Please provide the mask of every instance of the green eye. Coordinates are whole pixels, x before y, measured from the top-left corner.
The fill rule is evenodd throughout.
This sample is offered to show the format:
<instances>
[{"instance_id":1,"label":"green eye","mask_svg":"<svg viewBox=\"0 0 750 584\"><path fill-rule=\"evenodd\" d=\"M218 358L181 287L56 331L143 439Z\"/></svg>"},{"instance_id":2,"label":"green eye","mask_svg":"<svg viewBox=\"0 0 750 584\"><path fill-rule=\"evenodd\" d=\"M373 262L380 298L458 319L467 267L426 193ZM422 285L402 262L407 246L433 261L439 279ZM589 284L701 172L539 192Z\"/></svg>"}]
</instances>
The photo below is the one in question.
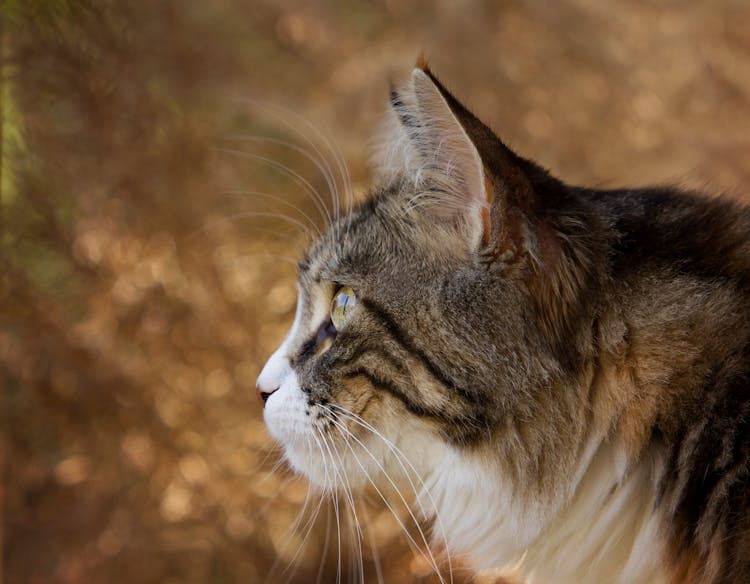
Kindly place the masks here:
<instances>
[{"instance_id":1,"label":"green eye","mask_svg":"<svg viewBox=\"0 0 750 584\"><path fill-rule=\"evenodd\" d=\"M354 291L349 286L342 286L337 291L332 299L331 308L331 320L334 326L337 330L342 327L352 311L356 307L357 301L357 297Z\"/></svg>"}]
</instances>

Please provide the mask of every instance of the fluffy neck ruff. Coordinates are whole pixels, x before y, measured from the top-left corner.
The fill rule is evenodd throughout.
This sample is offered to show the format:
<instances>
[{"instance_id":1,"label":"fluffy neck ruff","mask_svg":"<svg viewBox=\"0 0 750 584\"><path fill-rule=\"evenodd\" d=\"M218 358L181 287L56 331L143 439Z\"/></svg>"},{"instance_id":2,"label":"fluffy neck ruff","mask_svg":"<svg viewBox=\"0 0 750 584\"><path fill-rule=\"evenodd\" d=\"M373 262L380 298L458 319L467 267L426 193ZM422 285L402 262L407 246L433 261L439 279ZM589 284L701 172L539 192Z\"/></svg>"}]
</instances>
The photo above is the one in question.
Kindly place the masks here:
<instances>
[{"instance_id":1,"label":"fluffy neck ruff","mask_svg":"<svg viewBox=\"0 0 750 584\"><path fill-rule=\"evenodd\" d=\"M443 540L452 554L467 555L479 569L503 566L523 574L527 582L592 583L658 583L667 581L666 570L662 567L663 549L658 531L658 519L654 511L657 478L661 471L657 456L645 455L634 465L628 465L622 445L598 435L589 439L571 476L550 494L543 495L532 491L523 492L504 477L501 465L493 464L487 457L469 456L454 449L447 449L444 456L434 469L420 500L420 508L437 510L435 537Z\"/></svg>"}]
</instances>

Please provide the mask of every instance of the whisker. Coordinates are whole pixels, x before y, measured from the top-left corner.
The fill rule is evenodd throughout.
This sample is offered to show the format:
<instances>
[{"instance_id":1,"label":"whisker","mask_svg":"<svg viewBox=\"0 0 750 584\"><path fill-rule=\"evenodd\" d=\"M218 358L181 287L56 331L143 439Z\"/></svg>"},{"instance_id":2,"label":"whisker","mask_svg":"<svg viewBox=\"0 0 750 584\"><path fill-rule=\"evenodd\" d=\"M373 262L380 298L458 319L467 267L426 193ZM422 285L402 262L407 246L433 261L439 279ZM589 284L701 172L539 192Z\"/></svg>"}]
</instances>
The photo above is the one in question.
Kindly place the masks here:
<instances>
[{"instance_id":1,"label":"whisker","mask_svg":"<svg viewBox=\"0 0 750 584\"><path fill-rule=\"evenodd\" d=\"M326 509L326 528L323 549L321 555L321 560L315 582L315 584L320 584L326 562L330 539L331 515L331 509L329 504Z\"/></svg>"},{"instance_id":2,"label":"whisker","mask_svg":"<svg viewBox=\"0 0 750 584\"><path fill-rule=\"evenodd\" d=\"M316 206L326 218L328 225L333 222L332 218L321 197L311 183L294 170L285 165L267 157L252 153L233 149L219 149L219 152L258 161L278 170L285 174L308 193L313 199Z\"/></svg>"},{"instance_id":3,"label":"whisker","mask_svg":"<svg viewBox=\"0 0 750 584\"><path fill-rule=\"evenodd\" d=\"M284 545L270 569L264 582L267 584L272 581L271 578L275 573L277 568L280 564L283 557L283 553L288 547L293 535L295 534L305 513L310 497L311 490L309 485L304 502L294 521L284 534L286 538ZM282 572L282 574L292 568L294 568L289 579L291 579L296 571L296 559L306 540L306 535L298 546L296 551L286 568ZM323 500L321 495L316 512L308 523L312 527ZM308 452L311 459L313 454Z\"/></svg>"},{"instance_id":4,"label":"whisker","mask_svg":"<svg viewBox=\"0 0 750 584\"><path fill-rule=\"evenodd\" d=\"M271 498L264 502L262 506L254 511L248 518L248 520L252 521L265 514L265 513L272 504L274 504L281 495L284 489L290 482L297 477L291 476L284 480L278 488L276 492Z\"/></svg>"},{"instance_id":5,"label":"whisker","mask_svg":"<svg viewBox=\"0 0 750 584\"><path fill-rule=\"evenodd\" d=\"M339 429L345 437L353 439L373 461L386 478L401 500L407 508L408 513L414 522L419 534L427 549L427 555L422 551L410 534L373 480L370 475L362 464L348 440L346 442L356 461L365 475L382 499L417 550L430 561L441 583L445 583L436 560L433 554L428 541L417 519L409 508L408 503L398 487L374 454L355 436L344 426L331 417L332 423Z\"/></svg>"},{"instance_id":6,"label":"whisker","mask_svg":"<svg viewBox=\"0 0 750 584\"><path fill-rule=\"evenodd\" d=\"M298 266L298 260L294 257L266 252L249 252L237 256L227 261L237 263L252 257L263 257L278 260L289 263L295 266Z\"/></svg>"},{"instance_id":7,"label":"whisker","mask_svg":"<svg viewBox=\"0 0 750 584\"><path fill-rule=\"evenodd\" d=\"M314 239L313 234L309 227L300 221L294 218L280 213L261 211L249 211L239 213L229 217L215 219L208 224L188 234L187 239L191 239L200 234L210 230L216 229L226 223L230 223L239 219L251 217L270 218L286 221L294 225L303 231L309 239ZM318 236L322 235L319 229L315 227Z\"/></svg>"},{"instance_id":8,"label":"whisker","mask_svg":"<svg viewBox=\"0 0 750 584\"><path fill-rule=\"evenodd\" d=\"M365 521L365 527L367 531L371 552L376 573L376 576L378 584L384 584L384 579L380 557L377 547L377 542L372 532L371 523L366 509L366 505L363 503L363 514Z\"/></svg>"},{"instance_id":9,"label":"whisker","mask_svg":"<svg viewBox=\"0 0 750 584\"><path fill-rule=\"evenodd\" d=\"M252 233L257 232L266 233L280 239L290 242L296 243L300 240L296 237L286 232L279 231L264 227L256 226L252 226Z\"/></svg>"},{"instance_id":10,"label":"whisker","mask_svg":"<svg viewBox=\"0 0 750 584\"><path fill-rule=\"evenodd\" d=\"M364 582L364 571L362 555L362 541L363 537L359 520L357 516L351 485L344 471L343 476L345 482L344 489L344 493L350 505L351 511L354 519L357 538L357 542L359 547L359 562L361 581ZM334 442L331 440L330 445L338 459L341 467L345 472L343 460Z\"/></svg>"},{"instance_id":11,"label":"whisker","mask_svg":"<svg viewBox=\"0 0 750 584\"><path fill-rule=\"evenodd\" d=\"M403 452L390 440L384 436L375 428L361 417L347 409L332 403L331 407L336 409L351 420L370 432L382 441L394 455L411 486L419 502L421 493L425 493L431 504L435 515L436 522L440 530L443 541L446 542L446 554L449 570L449 577L451 584L453 583L453 569L451 552L447 545L448 540L446 531L437 509L437 505L430 491L419 473ZM404 466L404 462L407 464L416 477L422 487L419 492L411 479L411 475Z\"/></svg>"},{"instance_id":12,"label":"whisker","mask_svg":"<svg viewBox=\"0 0 750 584\"><path fill-rule=\"evenodd\" d=\"M286 462L284 458L279 458L265 477L259 481L258 485L261 486L272 476L274 476L285 463ZM266 455L259 467L263 465L268 458L275 452L270 450ZM294 475L288 478L293 479Z\"/></svg>"},{"instance_id":13,"label":"whisker","mask_svg":"<svg viewBox=\"0 0 750 584\"><path fill-rule=\"evenodd\" d=\"M282 197L259 191L240 189L233 189L229 190L222 190L219 194L224 195L247 196L253 196L278 202L290 208L298 213L306 219L307 219L312 227L317 228L315 221L303 209ZM325 216L321 216L324 221L326 220Z\"/></svg>"},{"instance_id":14,"label":"whisker","mask_svg":"<svg viewBox=\"0 0 750 584\"><path fill-rule=\"evenodd\" d=\"M351 488L344 467L343 461L337 450L333 441L329 441L325 439L325 434L316 428L318 434L322 437L331 457L332 461L334 454L339 462L339 464L335 467L341 469L342 473L338 473L342 480L341 485L344 490L344 495L349 503L352 504ZM356 527L358 531L357 535L360 537L359 526L356 516L356 512L352 507L352 511L356 522Z\"/></svg>"},{"instance_id":15,"label":"whisker","mask_svg":"<svg viewBox=\"0 0 750 584\"><path fill-rule=\"evenodd\" d=\"M311 531L318 516L324 500L324 494L322 492L317 506L313 514L306 524L303 528L305 534L303 538L302 543L298 548L298 549L291 561L292 564L300 552ZM315 434L311 434L310 437L314 440L315 444L323 458L325 475L324 482L327 482L327 478L328 474L323 451L321 444Z\"/></svg>"},{"instance_id":16,"label":"whisker","mask_svg":"<svg viewBox=\"0 0 750 584\"><path fill-rule=\"evenodd\" d=\"M315 426L313 427L320 437L330 457L332 468L334 474L332 486L333 505L335 513L337 532L337 574L336 583L338 584L341 579L341 528L339 508L338 492L335 486L335 482L336 478L339 474L325 435L324 433Z\"/></svg>"},{"instance_id":17,"label":"whisker","mask_svg":"<svg viewBox=\"0 0 750 584\"><path fill-rule=\"evenodd\" d=\"M245 100L262 109L267 113L273 116L293 132L299 136L313 148L318 155L325 159L323 154L312 139L296 125L290 123L285 116L292 117L312 131L325 146L330 154L332 155L348 193L351 193L351 185L350 180L347 180L348 174L348 170L339 155L338 151L333 148L330 142L320 129L315 126L305 118L299 114L293 111L275 104L253 100ZM339 215L338 192L336 188L336 196L334 202L337 219Z\"/></svg>"},{"instance_id":18,"label":"whisker","mask_svg":"<svg viewBox=\"0 0 750 584\"><path fill-rule=\"evenodd\" d=\"M302 516L304 515L309 498L307 496L300 510L297 514L293 523L284 533L285 543L277 555L276 559L272 565L265 581L266 584L273 581L271 577L274 576L277 569L281 564L283 556L283 552L285 552L296 530L296 527L301 520Z\"/></svg>"},{"instance_id":19,"label":"whisker","mask_svg":"<svg viewBox=\"0 0 750 584\"><path fill-rule=\"evenodd\" d=\"M335 212L334 217L338 219L339 212L337 203L338 201L338 189L333 172L320 151L307 139L320 156L320 158L312 155L305 149L291 142L270 137L254 135L235 137L234 140L264 142L279 145L290 149L298 153L314 164L325 180L331 194Z\"/></svg>"},{"instance_id":20,"label":"whisker","mask_svg":"<svg viewBox=\"0 0 750 584\"><path fill-rule=\"evenodd\" d=\"M347 198L349 213L353 207L354 199L350 173L340 150L324 133L307 119L295 112L278 105L251 99L241 100L250 103L273 116L309 144L322 159L326 158L311 138L298 126L290 123L285 116L292 117L313 132L332 156L344 186L344 192ZM338 191L337 189L331 193L334 198L335 214L337 221L340 216L340 209Z\"/></svg>"}]
</instances>

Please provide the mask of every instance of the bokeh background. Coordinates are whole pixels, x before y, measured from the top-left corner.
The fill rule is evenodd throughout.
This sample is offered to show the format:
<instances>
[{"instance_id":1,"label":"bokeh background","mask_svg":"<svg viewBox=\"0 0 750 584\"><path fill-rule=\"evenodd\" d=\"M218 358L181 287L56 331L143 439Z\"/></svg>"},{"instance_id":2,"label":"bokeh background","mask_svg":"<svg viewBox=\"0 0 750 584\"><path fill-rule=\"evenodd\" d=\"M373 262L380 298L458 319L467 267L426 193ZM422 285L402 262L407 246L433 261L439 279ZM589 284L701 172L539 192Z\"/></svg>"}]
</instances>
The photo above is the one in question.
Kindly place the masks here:
<instances>
[{"instance_id":1,"label":"bokeh background","mask_svg":"<svg viewBox=\"0 0 750 584\"><path fill-rule=\"evenodd\" d=\"M344 187L336 152L343 153L356 197L368 188L368 140L384 107L390 81L404 80L422 48L439 76L511 145L571 182L615 187L666 181L742 199L750 192L750 5L746 0L602 2L598 0L419 1L191 0L1 0L0 27L1 86L0 245L0 584L335 582L338 556L330 504L325 501L317 520L305 512L297 530L291 530L306 497L307 485L284 469L264 429L253 389L256 376L291 321L295 301L293 261L322 219L304 180L330 204L327 182L307 154L324 157ZM367 582L436 582L428 563L409 546L396 521L372 496L360 503L365 522L364 568ZM342 582L352 582L351 521L343 519ZM455 582L471 580L459 569Z\"/></svg>"}]
</instances>

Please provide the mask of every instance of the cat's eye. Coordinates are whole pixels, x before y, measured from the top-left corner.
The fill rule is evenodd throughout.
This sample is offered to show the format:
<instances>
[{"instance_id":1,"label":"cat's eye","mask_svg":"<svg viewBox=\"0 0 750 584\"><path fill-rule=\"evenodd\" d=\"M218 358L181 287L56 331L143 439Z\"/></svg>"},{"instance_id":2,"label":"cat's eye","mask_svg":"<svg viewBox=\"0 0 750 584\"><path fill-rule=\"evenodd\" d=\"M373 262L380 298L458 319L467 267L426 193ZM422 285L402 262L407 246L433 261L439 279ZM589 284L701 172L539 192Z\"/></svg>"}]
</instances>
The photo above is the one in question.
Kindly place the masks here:
<instances>
[{"instance_id":1,"label":"cat's eye","mask_svg":"<svg viewBox=\"0 0 750 584\"><path fill-rule=\"evenodd\" d=\"M331 321L337 330L342 327L357 304L357 296L351 287L347 286L341 286L336 292L332 300L330 314Z\"/></svg>"}]
</instances>

